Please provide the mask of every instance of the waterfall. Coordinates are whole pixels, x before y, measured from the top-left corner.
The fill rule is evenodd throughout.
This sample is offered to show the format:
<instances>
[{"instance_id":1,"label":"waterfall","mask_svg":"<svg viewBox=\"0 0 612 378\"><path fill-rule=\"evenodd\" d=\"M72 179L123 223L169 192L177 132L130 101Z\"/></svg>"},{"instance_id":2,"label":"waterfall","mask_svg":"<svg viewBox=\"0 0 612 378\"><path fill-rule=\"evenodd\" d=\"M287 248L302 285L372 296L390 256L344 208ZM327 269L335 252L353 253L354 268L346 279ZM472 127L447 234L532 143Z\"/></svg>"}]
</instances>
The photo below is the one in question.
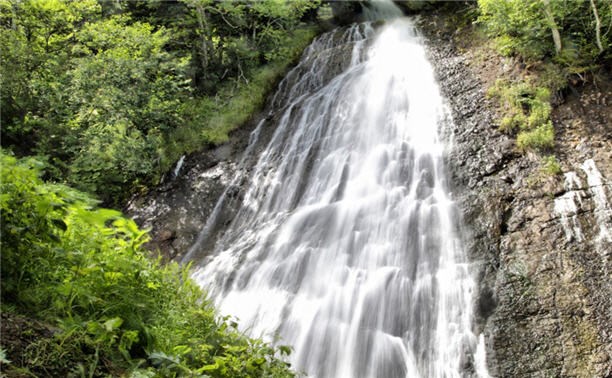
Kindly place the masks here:
<instances>
[{"instance_id":1,"label":"waterfall","mask_svg":"<svg viewBox=\"0 0 612 378\"><path fill-rule=\"evenodd\" d=\"M440 135L452 126L421 39L410 19L398 18L376 28L369 22L320 36L305 52L299 65L287 76L273 102L281 113L275 132L252 171L242 205L227 230L217 239L215 249L198 264L193 278L205 288L222 313L235 316L248 334L293 346L291 365L313 377L459 377L485 370L481 362L473 365L479 338L472 333L472 297L475 285L459 234L457 210L450 195L443 161L444 147ZM329 59L332 49L350 49L350 55L340 68ZM328 82L321 78L333 70L340 71Z\"/></svg>"}]
</instances>

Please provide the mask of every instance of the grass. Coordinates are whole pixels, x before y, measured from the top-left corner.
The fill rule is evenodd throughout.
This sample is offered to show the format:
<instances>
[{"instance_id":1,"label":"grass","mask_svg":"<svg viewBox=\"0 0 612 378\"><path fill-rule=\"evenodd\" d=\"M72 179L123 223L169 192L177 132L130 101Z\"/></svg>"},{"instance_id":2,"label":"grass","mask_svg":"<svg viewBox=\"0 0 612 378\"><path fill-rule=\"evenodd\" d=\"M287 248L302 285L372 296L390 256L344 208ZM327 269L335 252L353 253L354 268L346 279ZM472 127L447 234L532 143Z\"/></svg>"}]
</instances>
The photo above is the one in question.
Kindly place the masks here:
<instances>
[{"instance_id":1,"label":"grass","mask_svg":"<svg viewBox=\"0 0 612 378\"><path fill-rule=\"evenodd\" d=\"M550 121L539 126L534 129L526 131L522 131L518 133L516 142L517 146L520 151L533 150L543 150L552 149L554 146L554 129L552 124Z\"/></svg>"},{"instance_id":2,"label":"grass","mask_svg":"<svg viewBox=\"0 0 612 378\"><path fill-rule=\"evenodd\" d=\"M550 155L545 157L542 159L542 169L541 167L542 172L550 176L554 176L559 175L562 173L562 169L559 162L555 156L554 155Z\"/></svg>"}]
</instances>

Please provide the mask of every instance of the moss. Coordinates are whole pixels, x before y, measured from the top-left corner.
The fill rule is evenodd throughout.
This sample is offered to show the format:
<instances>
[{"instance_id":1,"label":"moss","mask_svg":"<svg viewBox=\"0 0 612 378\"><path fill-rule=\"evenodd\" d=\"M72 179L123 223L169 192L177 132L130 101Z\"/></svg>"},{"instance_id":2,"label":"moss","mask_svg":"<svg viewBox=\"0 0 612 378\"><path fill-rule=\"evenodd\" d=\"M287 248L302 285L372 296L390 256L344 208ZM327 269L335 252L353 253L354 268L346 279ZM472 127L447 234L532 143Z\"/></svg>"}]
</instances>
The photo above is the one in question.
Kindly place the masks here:
<instances>
[{"instance_id":1,"label":"moss","mask_svg":"<svg viewBox=\"0 0 612 378\"><path fill-rule=\"evenodd\" d=\"M547 175L552 176L561 175L562 171L560 164L556 157L554 155L550 155L545 157L542 159L542 164L541 171Z\"/></svg>"}]
</instances>

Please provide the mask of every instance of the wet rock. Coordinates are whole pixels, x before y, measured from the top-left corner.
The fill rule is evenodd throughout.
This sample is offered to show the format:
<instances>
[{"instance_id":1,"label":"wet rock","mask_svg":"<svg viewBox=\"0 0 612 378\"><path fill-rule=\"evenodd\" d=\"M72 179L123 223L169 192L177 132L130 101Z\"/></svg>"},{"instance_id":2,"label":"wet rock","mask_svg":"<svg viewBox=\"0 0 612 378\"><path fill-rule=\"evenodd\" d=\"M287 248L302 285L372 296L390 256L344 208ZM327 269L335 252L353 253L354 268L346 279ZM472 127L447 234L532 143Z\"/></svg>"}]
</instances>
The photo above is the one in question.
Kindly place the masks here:
<instances>
[{"instance_id":1,"label":"wet rock","mask_svg":"<svg viewBox=\"0 0 612 378\"><path fill-rule=\"evenodd\" d=\"M151 239L147 246L153 251L157 251L168 260L181 260L193 245L198 244L199 254L204 255L213 248L216 234L223 232L224 228L231 223L249 184L250 173L258 158L259 154L271 140L283 110L295 97L292 91L297 87L301 90L314 91L326 84L344 70L350 64L353 44L345 41L349 40L346 28L338 28L332 32L331 38L340 44L336 47L325 49L292 70L279 84L276 92L268 101L264 110L230 135L230 140L224 145L205 149L199 152L186 156L179 175L168 179L146 194L132 198L123 210L142 227L150 229ZM263 122L251 152L247 157L243 155L259 122ZM308 71L318 72L318 81L306 82L296 86L300 81L301 75ZM219 200L225 192L225 199L215 216L216 220L208 229L205 227Z\"/></svg>"},{"instance_id":2,"label":"wet rock","mask_svg":"<svg viewBox=\"0 0 612 378\"><path fill-rule=\"evenodd\" d=\"M362 1L350 1L328 0L329 5L330 4L334 18L334 22L339 25L347 25L354 22L359 20L362 10Z\"/></svg>"},{"instance_id":3,"label":"wet rock","mask_svg":"<svg viewBox=\"0 0 612 378\"><path fill-rule=\"evenodd\" d=\"M612 375L612 303L609 252L612 248L611 237L606 232L606 216L612 222L611 200L612 152L612 109L595 88L586 88L582 95L568 97L553 110L553 121L557 133L555 153L565 172L574 172L580 184L570 190L564 184L564 176L548 176L542 172L538 156L517 154L512 139L497 131L493 106L484 96L487 82L493 82L496 74L486 71L500 68L485 64L475 64L469 48L460 53L448 39L440 37L439 22L434 25L425 19L421 23L429 42L429 52L443 91L448 100L456 126L452 136L453 144L447 159L456 200L462 212L468 235L466 242L479 278L480 289L476 301L476 328L486 335L488 363L491 374L500 377L606 377ZM555 211L555 200L571 190L575 191L575 209L564 217ZM600 172L601 190L588 185L589 158ZM580 229L580 235L567 235L567 225ZM507 73L514 71L514 62L505 61ZM610 89L610 80L601 85ZM598 181L591 176L591 183Z\"/></svg>"}]
</instances>

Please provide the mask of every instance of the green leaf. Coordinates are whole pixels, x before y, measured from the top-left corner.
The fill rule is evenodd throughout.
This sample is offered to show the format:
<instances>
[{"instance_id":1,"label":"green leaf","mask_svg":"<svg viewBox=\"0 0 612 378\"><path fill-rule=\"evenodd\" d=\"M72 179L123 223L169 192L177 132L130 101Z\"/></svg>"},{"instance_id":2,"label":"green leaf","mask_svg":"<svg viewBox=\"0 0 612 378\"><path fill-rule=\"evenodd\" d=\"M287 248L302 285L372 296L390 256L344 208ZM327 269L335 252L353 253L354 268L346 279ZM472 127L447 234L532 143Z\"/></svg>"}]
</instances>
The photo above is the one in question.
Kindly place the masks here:
<instances>
[{"instance_id":1,"label":"green leaf","mask_svg":"<svg viewBox=\"0 0 612 378\"><path fill-rule=\"evenodd\" d=\"M218 361L213 364L205 365L198 369L198 372L211 371L219 369L220 365L219 367Z\"/></svg>"},{"instance_id":2,"label":"green leaf","mask_svg":"<svg viewBox=\"0 0 612 378\"><path fill-rule=\"evenodd\" d=\"M107 320L104 324L104 329L105 327L106 331L111 332L118 328L123 324L123 320L118 317Z\"/></svg>"},{"instance_id":3,"label":"green leaf","mask_svg":"<svg viewBox=\"0 0 612 378\"><path fill-rule=\"evenodd\" d=\"M173 352L177 355L182 356L186 355L192 352L192 348L188 346L184 345L179 345L173 348Z\"/></svg>"},{"instance_id":4,"label":"green leaf","mask_svg":"<svg viewBox=\"0 0 612 378\"><path fill-rule=\"evenodd\" d=\"M292 352L292 348L289 346L284 345L280 345L279 348L279 352L280 350L281 355L285 355L287 356L291 354Z\"/></svg>"}]
</instances>

